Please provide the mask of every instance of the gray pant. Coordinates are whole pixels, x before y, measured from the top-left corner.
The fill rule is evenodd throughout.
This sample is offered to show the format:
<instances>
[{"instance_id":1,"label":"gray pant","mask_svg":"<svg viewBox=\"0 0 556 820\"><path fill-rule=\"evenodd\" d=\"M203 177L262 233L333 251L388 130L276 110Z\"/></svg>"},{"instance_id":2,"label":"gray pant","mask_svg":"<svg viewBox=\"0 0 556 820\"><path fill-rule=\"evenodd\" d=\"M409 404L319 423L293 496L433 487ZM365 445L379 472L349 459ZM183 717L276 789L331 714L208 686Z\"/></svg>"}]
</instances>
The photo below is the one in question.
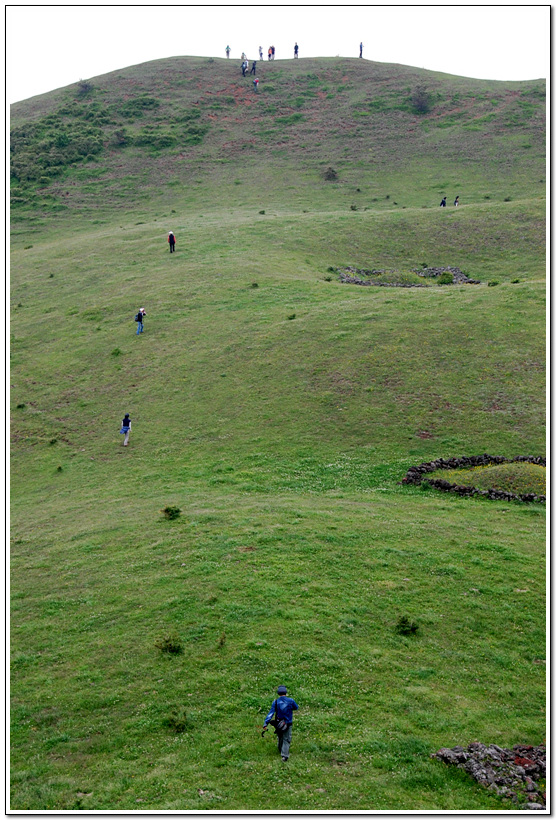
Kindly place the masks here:
<instances>
[{"instance_id":1,"label":"gray pant","mask_svg":"<svg viewBox=\"0 0 556 820\"><path fill-rule=\"evenodd\" d=\"M288 758L292 736L292 724L289 724L284 732L277 732L278 738L278 751L283 757Z\"/></svg>"}]
</instances>

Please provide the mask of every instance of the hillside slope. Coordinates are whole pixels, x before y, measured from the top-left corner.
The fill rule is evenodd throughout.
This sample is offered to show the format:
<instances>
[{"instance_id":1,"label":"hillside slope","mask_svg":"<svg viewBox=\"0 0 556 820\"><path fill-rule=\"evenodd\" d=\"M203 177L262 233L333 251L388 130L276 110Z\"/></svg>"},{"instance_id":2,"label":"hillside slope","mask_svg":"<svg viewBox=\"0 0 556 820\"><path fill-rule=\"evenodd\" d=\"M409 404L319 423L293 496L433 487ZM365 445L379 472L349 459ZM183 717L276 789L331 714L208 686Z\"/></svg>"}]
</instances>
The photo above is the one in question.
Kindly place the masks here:
<instances>
[{"instance_id":1,"label":"hillside slope","mask_svg":"<svg viewBox=\"0 0 556 820\"><path fill-rule=\"evenodd\" d=\"M208 174L221 202L261 207L285 196L291 208L343 206L360 193L355 204L380 209L396 200L398 206L437 206L441 192L458 192L464 203L544 194L545 81L506 83L463 79L408 67L339 58L258 63L259 91L255 93L250 76L243 78L236 63L218 59L176 58L134 66L12 106L13 143L14 218L28 201L37 211L45 195L44 211L61 208L87 213L121 205L132 193L138 200L183 201L183 187L187 190L187 203L202 205ZM325 168L332 165L339 175L338 185L319 186Z\"/></svg>"},{"instance_id":2,"label":"hillside slope","mask_svg":"<svg viewBox=\"0 0 556 820\"><path fill-rule=\"evenodd\" d=\"M545 509L540 505L466 499L399 484L409 466L434 458L474 454L545 455L544 83L488 83L358 60L294 60L261 65L258 95L233 62L178 57L126 69L14 105L10 319L11 499L11 809L69 811L502 810L516 805L429 757L437 748L479 740L504 746L542 743L545 736ZM457 266L481 284L403 288L342 285L335 268L348 265L405 272L426 266ZM279 683L286 683L301 708L295 718L292 756L285 767L260 728ZM125 411L133 418L130 445L124 449L118 428ZM137 336L133 316L145 305L145 333ZM403 615L419 626L416 635L399 634ZM415 113L419 87L431 109ZM176 254L168 253L167 230L177 233ZM182 511L173 521L161 512L170 505ZM331 166L338 181L324 179Z\"/></svg>"}]
</instances>

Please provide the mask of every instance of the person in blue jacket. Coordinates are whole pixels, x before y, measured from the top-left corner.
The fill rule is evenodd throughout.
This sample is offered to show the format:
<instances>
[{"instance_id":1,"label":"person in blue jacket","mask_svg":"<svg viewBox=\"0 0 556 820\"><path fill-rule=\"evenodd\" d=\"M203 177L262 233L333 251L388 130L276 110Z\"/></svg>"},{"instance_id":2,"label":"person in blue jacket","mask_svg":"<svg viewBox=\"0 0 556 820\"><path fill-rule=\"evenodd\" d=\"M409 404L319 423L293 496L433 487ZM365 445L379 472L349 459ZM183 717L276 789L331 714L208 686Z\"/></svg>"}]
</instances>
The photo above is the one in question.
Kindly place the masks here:
<instances>
[{"instance_id":1,"label":"person in blue jacket","mask_svg":"<svg viewBox=\"0 0 556 820\"><path fill-rule=\"evenodd\" d=\"M299 708L295 700L287 696L287 690L285 686L281 685L277 690L278 697L273 702L269 712L265 719L263 726L263 733L271 722L275 727L276 733L278 736L278 751L282 758L283 763L288 760L292 735L293 711ZM281 722L283 722L283 728L279 728ZM274 721L271 720L275 715Z\"/></svg>"}]
</instances>

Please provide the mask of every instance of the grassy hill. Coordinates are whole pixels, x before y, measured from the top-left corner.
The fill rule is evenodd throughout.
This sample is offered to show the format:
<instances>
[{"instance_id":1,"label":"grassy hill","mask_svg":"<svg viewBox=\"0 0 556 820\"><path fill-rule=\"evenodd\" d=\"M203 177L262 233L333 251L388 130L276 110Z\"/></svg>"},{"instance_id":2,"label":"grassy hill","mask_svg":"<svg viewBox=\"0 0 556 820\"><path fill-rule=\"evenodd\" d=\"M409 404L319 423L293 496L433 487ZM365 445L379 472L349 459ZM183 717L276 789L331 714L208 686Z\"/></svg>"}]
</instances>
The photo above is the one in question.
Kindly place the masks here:
<instances>
[{"instance_id":1,"label":"grassy hill","mask_svg":"<svg viewBox=\"0 0 556 820\"><path fill-rule=\"evenodd\" d=\"M433 457L487 453L509 456L544 453L545 84L477 81L393 65L337 58L259 63L259 92L232 60L176 58L135 66L16 104L12 111L11 395L11 492L12 810L501 809L510 805L428 757L436 748L479 740L505 745L542 742L545 736L545 520L542 506L454 498L399 485L408 467ZM408 270L426 265L458 267L483 284L411 289L345 286L331 269L341 265ZM287 767L258 729L282 681L300 705ZM416 636L399 636L395 623L405 614L420 624ZM133 418L130 446L124 449L117 431L125 411ZM145 305L145 334L136 337L133 315ZM168 636L183 650L174 656L156 648ZM437 208L441 197L460 194L461 207ZM168 522L160 511L169 504L181 508L181 517ZM167 230L177 233L177 253L168 254Z\"/></svg>"}]
</instances>

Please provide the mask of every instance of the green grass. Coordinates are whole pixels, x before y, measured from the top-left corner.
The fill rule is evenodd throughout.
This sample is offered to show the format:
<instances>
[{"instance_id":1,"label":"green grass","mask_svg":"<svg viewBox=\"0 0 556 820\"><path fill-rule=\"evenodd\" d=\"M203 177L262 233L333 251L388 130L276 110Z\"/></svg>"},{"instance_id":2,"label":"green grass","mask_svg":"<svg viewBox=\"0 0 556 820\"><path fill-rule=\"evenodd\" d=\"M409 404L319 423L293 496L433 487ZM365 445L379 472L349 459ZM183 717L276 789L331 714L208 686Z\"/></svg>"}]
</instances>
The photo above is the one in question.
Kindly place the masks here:
<instances>
[{"instance_id":1,"label":"green grass","mask_svg":"<svg viewBox=\"0 0 556 820\"><path fill-rule=\"evenodd\" d=\"M457 470L444 470L430 474L430 478L439 478L462 485L474 486L480 489L495 489L513 493L518 495L534 493L538 495L546 495L546 468L540 465L525 463L508 463L510 464L493 465Z\"/></svg>"},{"instance_id":2,"label":"green grass","mask_svg":"<svg viewBox=\"0 0 556 820\"><path fill-rule=\"evenodd\" d=\"M399 484L411 465L436 458L492 452L507 456L545 453L544 137L537 83L486 83L356 60L311 60L265 66L258 97L226 61L175 57L91 79L94 89L80 107L100 101L114 117L131 83L135 100L157 99L161 105L129 105L128 133L175 133L175 124L209 124L201 142L156 149L131 143L110 148L111 124L98 163L69 163L50 185L15 181L20 201L12 211L10 379L11 433L11 810L223 810L502 810L512 806L429 757L438 748L479 740L505 745L542 742L545 736L545 511L541 505L496 504L427 492ZM424 265L458 267L483 285L418 288L358 288L330 279L329 266L407 270ZM286 768L259 727L281 682L301 706L295 718L292 754ZM76 97L74 86L14 106L13 126L46 119ZM480 133L434 126L450 114L451 100L470 117L496 111ZM431 114L416 117L402 108L413 85L426 80L435 96ZM378 88L399 109L355 117ZM118 431L125 411L133 418L130 446L124 449ZM395 628L402 615L419 624L417 635L400 637ZM461 208L438 209L440 192L459 192ZM502 124L511 112L524 118L520 137ZM133 316L145 304L145 334L136 337ZM176 254L167 253L167 230L177 234ZM329 165L338 170L339 182L323 181ZM530 101L532 110L515 105L516 95ZM175 508L182 514L170 521L162 511ZM182 652L160 651L169 641Z\"/></svg>"}]
</instances>

